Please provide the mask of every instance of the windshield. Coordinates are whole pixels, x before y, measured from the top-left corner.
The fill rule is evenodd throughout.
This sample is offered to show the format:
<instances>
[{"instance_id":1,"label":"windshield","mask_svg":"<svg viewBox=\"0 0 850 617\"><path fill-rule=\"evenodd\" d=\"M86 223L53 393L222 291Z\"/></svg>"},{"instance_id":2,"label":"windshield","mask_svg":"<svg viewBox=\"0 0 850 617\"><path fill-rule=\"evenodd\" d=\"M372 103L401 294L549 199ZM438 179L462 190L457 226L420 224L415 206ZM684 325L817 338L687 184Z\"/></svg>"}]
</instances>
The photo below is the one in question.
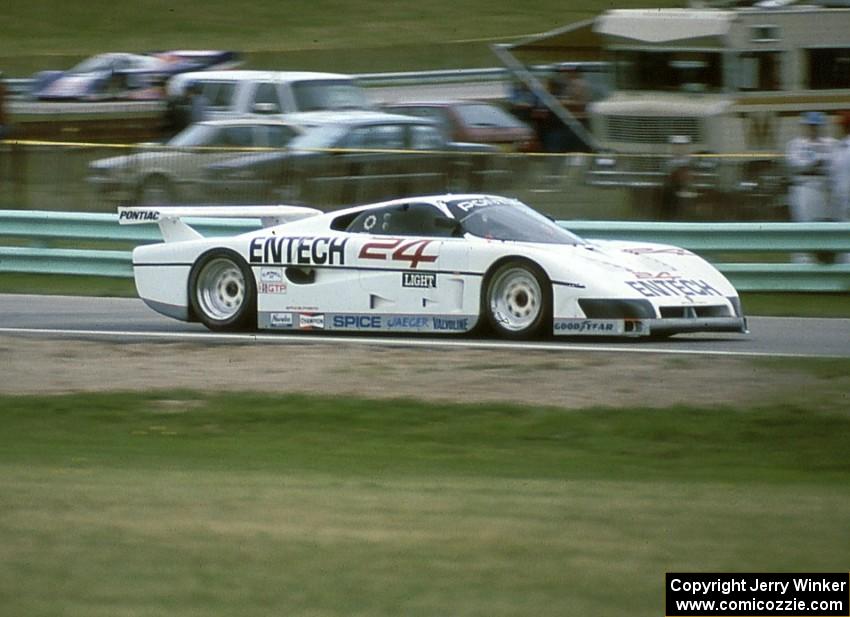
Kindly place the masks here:
<instances>
[{"instance_id":1,"label":"windshield","mask_svg":"<svg viewBox=\"0 0 850 617\"><path fill-rule=\"evenodd\" d=\"M139 55L120 53L109 53L94 56L83 61L72 68L68 72L74 74L79 74L102 71L144 69L148 70L157 68L162 62L156 58Z\"/></svg>"},{"instance_id":2,"label":"windshield","mask_svg":"<svg viewBox=\"0 0 850 617\"><path fill-rule=\"evenodd\" d=\"M496 197L482 197L450 201L446 204L453 216L461 223L464 232L483 238L497 240L571 245L584 244L583 240L518 200Z\"/></svg>"},{"instance_id":3,"label":"windshield","mask_svg":"<svg viewBox=\"0 0 850 617\"><path fill-rule=\"evenodd\" d=\"M347 109L367 109L371 106L363 91L351 80L339 79L341 80L316 80L296 82L292 86L293 93L295 98L298 111L336 110Z\"/></svg>"},{"instance_id":4,"label":"windshield","mask_svg":"<svg viewBox=\"0 0 850 617\"><path fill-rule=\"evenodd\" d=\"M72 73L85 73L106 70L110 70L115 60L113 55L97 55L83 61L72 68L67 72Z\"/></svg>"},{"instance_id":5,"label":"windshield","mask_svg":"<svg viewBox=\"0 0 850 617\"><path fill-rule=\"evenodd\" d=\"M463 124L475 127L493 127L516 128L525 128L525 125L515 117L500 108L493 105L481 104L466 104L456 106L456 112L461 119Z\"/></svg>"},{"instance_id":6,"label":"windshield","mask_svg":"<svg viewBox=\"0 0 850 617\"><path fill-rule=\"evenodd\" d=\"M627 50L614 52L617 87L622 90L637 90L699 92L717 92L723 88L721 53L715 52L670 51L637 51Z\"/></svg>"}]
</instances>

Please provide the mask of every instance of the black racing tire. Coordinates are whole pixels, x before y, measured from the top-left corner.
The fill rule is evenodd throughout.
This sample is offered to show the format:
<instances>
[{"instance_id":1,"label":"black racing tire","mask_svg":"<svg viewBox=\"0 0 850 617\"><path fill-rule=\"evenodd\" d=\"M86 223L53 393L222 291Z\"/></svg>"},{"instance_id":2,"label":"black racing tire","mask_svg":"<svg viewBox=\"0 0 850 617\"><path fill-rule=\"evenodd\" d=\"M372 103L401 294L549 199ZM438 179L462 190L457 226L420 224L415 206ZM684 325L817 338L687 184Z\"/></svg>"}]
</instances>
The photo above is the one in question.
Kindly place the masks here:
<instances>
[{"instance_id":1,"label":"black racing tire","mask_svg":"<svg viewBox=\"0 0 850 617\"><path fill-rule=\"evenodd\" d=\"M551 327L552 303L552 287L548 278L538 265L523 259L512 259L501 264L487 277L482 298L482 307L487 323L494 333L502 338L517 340L538 338L543 335L547 327Z\"/></svg>"},{"instance_id":2,"label":"black racing tire","mask_svg":"<svg viewBox=\"0 0 850 617\"><path fill-rule=\"evenodd\" d=\"M229 249L214 249L201 256L192 268L189 279L188 288L191 309L194 316L209 329L213 331L235 331L254 330L257 326L257 292L256 283L251 269L241 256Z\"/></svg>"}]
</instances>

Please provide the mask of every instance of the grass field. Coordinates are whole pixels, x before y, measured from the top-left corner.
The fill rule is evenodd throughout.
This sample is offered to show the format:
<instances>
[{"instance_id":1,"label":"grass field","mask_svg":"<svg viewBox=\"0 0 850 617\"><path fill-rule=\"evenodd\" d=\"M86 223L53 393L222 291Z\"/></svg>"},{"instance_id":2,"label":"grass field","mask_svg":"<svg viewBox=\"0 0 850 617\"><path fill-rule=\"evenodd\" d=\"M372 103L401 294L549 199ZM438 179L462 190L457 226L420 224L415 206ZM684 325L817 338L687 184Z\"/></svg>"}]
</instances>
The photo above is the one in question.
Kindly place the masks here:
<instances>
[{"instance_id":1,"label":"grass field","mask_svg":"<svg viewBox=\"0 0 850 617\"><path fill-rule=\"evenodd\" d=\"M664 571L833 571L846 569L846 548L850 542L850 474L845 441L850 422L839 391L819 411L797 408L751 409L588 410L579 412L492 406L434 406L410 402L165 392L161 393L4 398L0 442L0 602L6 615L128 616L172 614L209 615L662 615Z\"/></svg>"},{"instance_id":2,"label":"grass field","mask_svg":"<svg viewBox=\"0 0 850 617\"><path fill-rule=\"evenodd\" d=\"M554 0L520 3L503 0L468 0L464 2L399 0L390 3L373 0L300 2L296 0L254 0L237 5L221 0L170 2L163 0L118 1L93 0L84 4L54 0L40 0L28 3L16 0L4 10L4 35L0 41L0 66L13 75L24 76L36 70L63 67L89 54L106 51L143 51L174 48L234 49L245 52L250 66L281 69L290 68L328 69L353 72L497 65L487 44L548 30L589 17L612 6L596 0L583 0L566 5ZM681 5L667 0L622 0L617 7Z\"/></svg>"}]
</instances>

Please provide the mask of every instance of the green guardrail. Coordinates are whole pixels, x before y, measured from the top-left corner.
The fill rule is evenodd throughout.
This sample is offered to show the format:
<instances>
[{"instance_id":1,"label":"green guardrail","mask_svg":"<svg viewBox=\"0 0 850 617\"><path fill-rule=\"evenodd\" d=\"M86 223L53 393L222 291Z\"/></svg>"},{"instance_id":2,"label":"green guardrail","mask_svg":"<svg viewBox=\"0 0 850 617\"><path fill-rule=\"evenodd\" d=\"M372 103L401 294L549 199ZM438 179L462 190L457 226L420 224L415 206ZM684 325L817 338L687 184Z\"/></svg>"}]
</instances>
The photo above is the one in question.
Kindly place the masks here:
<instances>
[{"instance_id":1,"label":"green guardrail","mask_svg":"<svg viewBox=\"0 0 850 617\"><path fill-rule=\"evenodd\" d=\"M560 225L590 239L626 240L676 245L706 256L741 291L838 292L850 291L850 263L794 263L789 256L796 253L850 253L850 223L687 223L588 221L558 221ZM0 272L37 273L123 277L132 277L131 252L132 246L162 241L156 225L119 226L115 214L0 210L0 258ZM186 221L205 236L223 236L246 232L261 227L257 219L226 219L190 218ZM785 255L785 261L733 263L723 261L723 253L737 255L758 254ZM121 248L52 248L51 243L76 243L124 244Z\"/></svg>"}]
</instances>

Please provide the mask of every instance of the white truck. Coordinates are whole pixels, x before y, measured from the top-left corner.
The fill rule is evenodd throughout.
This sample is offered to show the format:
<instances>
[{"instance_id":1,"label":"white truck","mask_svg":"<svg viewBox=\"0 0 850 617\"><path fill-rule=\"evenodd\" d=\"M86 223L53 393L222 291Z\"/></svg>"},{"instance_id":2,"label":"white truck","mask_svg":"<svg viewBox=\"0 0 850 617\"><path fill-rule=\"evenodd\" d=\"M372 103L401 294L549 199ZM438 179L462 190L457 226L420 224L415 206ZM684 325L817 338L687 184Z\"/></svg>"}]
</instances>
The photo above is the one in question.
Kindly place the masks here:
<instances>
[{"instance_id":1,"label":"white truck","mask_svg":"<svg viewBox=\"0 0 850 617\"><path fill-rule=\"evenodd\" d=\"M177 75L168 82L167 93L169 100L178 100L187 96L187 91L193 86L198 87L207 101L207 119L241 118L255 116L281 116L301 112L369 109L373 107L364 91L350 75L331 73L293 71L226 70L190 72Z\"/></svg>"},{"instance_id":2,"label":"white truck","mask_svg":"<svg viewBox=\"0 0 850 617\"><path fill-rule=\"evenodd\" d=\"M799 119L802 112L820 110L829 118L825 132L838 137L838 113L850 110L850 8L766 4L730 9L706 8L611 10L594 19L591 29L601 41L615 77L611 96L589 107L590 127L600 150L592 159L588 175L589 183L601 186L653 187L661 185L673 142L689 143L695 187L727 193L741 191L767 195L781 191L784 173L783 154L787 142L800 133Z\"/></svg>"}]
</instances>

